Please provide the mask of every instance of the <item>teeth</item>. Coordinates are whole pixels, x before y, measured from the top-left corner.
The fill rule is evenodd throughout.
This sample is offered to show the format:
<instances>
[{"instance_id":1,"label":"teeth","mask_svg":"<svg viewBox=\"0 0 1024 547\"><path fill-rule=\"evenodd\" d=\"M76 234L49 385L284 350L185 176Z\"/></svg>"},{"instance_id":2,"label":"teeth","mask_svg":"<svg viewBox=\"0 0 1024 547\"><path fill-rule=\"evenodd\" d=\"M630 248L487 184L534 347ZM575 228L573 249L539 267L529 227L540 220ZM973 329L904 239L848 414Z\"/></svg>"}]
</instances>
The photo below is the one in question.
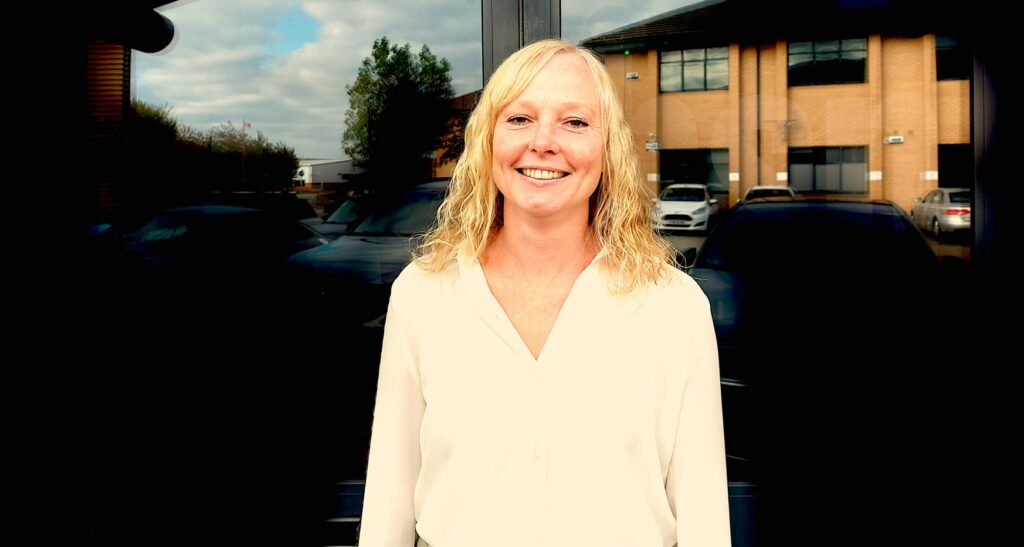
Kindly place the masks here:
<instances>
[{"instance_id":1,"label":"teeth","mask_svg":"<svg viewBox=\"0 0 1024 547\"><path fill-rule=\"evenodd\" d=\"M565 173L560 171L552 171L537 169L524 168L519 171L529 177L537 179L552 179L559 178L565 175Z\"/></svg>"}]
</instances>

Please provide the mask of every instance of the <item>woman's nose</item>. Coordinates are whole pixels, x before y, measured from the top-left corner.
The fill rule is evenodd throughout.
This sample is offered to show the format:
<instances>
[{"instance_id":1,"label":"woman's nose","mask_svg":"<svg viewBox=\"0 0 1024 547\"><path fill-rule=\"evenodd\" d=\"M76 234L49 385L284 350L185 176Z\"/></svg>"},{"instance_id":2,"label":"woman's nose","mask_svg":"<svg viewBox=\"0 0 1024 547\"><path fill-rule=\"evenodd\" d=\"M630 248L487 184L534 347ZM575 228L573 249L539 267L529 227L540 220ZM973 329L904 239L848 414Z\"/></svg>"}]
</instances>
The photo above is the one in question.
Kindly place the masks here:
<instances>
[{"instance_id":1,"label":"woman's nose","mask_svg":"<svg viewBox=\"0 0 1024 547\"><path fill-rule=\"evenodd\" d=\"M532 151L542 154L547 153L557 153L560 149L557 140L556 129L555 124L548 122L540 122L535 125L535 130L532 136L530 147Z\"/></svg>"}]
</instances>

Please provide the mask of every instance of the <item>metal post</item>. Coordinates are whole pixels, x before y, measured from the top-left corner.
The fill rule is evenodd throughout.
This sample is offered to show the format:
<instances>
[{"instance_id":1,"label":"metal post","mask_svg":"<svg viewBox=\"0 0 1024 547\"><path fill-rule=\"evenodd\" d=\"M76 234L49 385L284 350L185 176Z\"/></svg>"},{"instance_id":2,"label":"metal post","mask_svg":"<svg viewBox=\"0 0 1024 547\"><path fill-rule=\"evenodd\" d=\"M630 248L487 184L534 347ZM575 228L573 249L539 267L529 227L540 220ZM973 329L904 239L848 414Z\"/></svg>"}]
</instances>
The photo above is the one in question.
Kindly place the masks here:
<instances>
[{"instance_id":1,"label":"metal post","mask_svg":"<svg viewBox=\"0 0 1024 547\"><path fill-rule=\"evenodd\" d=\"M482 0L482 59L484 83L505 58L525 45L544 38L559 38L561 33L560 0Z\"/></svg>"}]
</instances>

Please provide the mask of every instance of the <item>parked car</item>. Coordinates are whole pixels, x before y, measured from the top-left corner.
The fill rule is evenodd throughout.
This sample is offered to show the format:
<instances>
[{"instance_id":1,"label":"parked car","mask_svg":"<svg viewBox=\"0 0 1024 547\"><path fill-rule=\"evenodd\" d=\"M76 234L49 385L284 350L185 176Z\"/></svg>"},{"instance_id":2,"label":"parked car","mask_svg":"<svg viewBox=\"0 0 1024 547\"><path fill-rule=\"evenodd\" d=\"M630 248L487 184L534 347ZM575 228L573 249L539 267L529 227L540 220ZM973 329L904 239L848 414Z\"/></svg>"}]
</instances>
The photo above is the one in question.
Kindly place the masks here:
<instances>
[{"instance_id":1,"label":"parked car","mask_svg":"<svg viewBox=\"0 0 1024 547\"><path fill-rule=\"evenodd\" d=\"M655 203L653 223L657 230L675 230L706 231L710 226L713 217L718 211L718 200L711 197L706 186L702 184L671 184L663 189Z\"/></svg>"},{"instance_id":2,"label":"parked car","mask_svg":"<svg viewBox=\"0 0 1024 547\"><path fill-rule=\"evenodd\" d=\"M303 222L258 209L220 205L202 205L167 209L155 215L120 237L115 257L134 288L147 294L202 292L227 293L279 280L286 259L295 253L327 244L328 240Z\"/></svg>"},{"instance_id":3,"label":"parked car","mask_svg":"<svg viewBox=\"0 0 1024 547\"><path fill-rule=\"evenodd\" d=\"M411 261L412 237L428 230L433 222L448 185L448 181L438 181L418 186L399 196L381 199L367 216L349 233L340 237L329 245L296 254L288 260L289 268L297 279L295 284L311 292L324 309L344 310L343 319L361 324L380 320L386 310L391 285L400 272Z\"/></svg>"},{"instance_id":4,"label":"parked car","mask_svg":"<svg viewBox=\"0 0 1024 547\"><path fill-rule=\"evenodd\" d=\"M842 201L799 197L792 199L775 198L740 203L704 242L689 273L709 297L719 347L729 480L748 482L755 492L754 544L809 544L843 530L856 535L857 515L908 515L918 507L926 507L941 487L921 478L937 476L947 443L946 426L955 418L955 380L968 363L956 340L962 336L965 317L943 275L943 267L921 234L898 207L886 201Z\"/></svg>"},{"instance_id":5,"label":"parked car","mask_svg":"<svg viewBox=\"0 0 1024 547\"><path fill-rule=\"evenodd\" d=\"M918 227L929 232L936 239L941 239L943 234L970 230L971 224L971 194L969 188L938 188L928 192L925 196L916 198L915 203L911 211L911 218Z\"/></svg>"},{"instance_id":6,"label":"parked car","mask_svg":"<svg viewBox=\"0 0 1024 547\"><path fill-rule=\"evenodd\" d=\"M289 192L249 192L245 191L231 192L213 192L206 200L205 205L222 205L258 209L275 215L300 221L310 225L318 225L320 220L315 211L307 200L299 198L296 194Z\"/></svg>"},{"instance_id":7,"label":"parked car","mask_svg":"<svg viewBox=\"0 0 1024 547\"><path fill-rule=\"evenodd\" d=\"M373 208L373 196L365 194L350 197L346 200L332 213L325 218L322 223L314 225L318 232L333 240L351 231Z\"/></svg>"},{"instance_id":8,"label":"parked car","mask_svg":"<svg viewBox=\"0 0 1024 547\"><path fill-rule=\"evenodd\" d=\"M752 199L768 197L795 197L795 193L792 187L783 185L758 185L750 188L739 202L743 202Z\"/></svg>"}]
</instances>

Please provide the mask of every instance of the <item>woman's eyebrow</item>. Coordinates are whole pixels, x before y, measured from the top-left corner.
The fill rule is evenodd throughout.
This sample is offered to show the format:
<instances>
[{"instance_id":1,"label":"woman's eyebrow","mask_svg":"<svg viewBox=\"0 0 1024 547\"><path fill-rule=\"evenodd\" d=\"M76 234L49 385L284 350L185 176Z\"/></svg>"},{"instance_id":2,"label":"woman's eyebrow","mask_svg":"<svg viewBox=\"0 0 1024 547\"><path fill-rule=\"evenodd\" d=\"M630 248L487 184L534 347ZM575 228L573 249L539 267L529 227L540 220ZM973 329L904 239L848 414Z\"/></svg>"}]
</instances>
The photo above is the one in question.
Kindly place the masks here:
<instances>
[{"instance_id":1,"label":"woman's eyebrow","mask_svg":"<svg viewBox=\"0 0 1024 547\"><path fill-rule=\"evenodd\" d=\"M592 110L593 107L587 103L572 101L568 101L564 102L556 102L557 105L564 110L578 110L590 115L595 115L596 111ZM535 102L526 100L514 100L505 108L520 107L531 109L535 109L539 106Z\"/></svg>"}]
</instances>

